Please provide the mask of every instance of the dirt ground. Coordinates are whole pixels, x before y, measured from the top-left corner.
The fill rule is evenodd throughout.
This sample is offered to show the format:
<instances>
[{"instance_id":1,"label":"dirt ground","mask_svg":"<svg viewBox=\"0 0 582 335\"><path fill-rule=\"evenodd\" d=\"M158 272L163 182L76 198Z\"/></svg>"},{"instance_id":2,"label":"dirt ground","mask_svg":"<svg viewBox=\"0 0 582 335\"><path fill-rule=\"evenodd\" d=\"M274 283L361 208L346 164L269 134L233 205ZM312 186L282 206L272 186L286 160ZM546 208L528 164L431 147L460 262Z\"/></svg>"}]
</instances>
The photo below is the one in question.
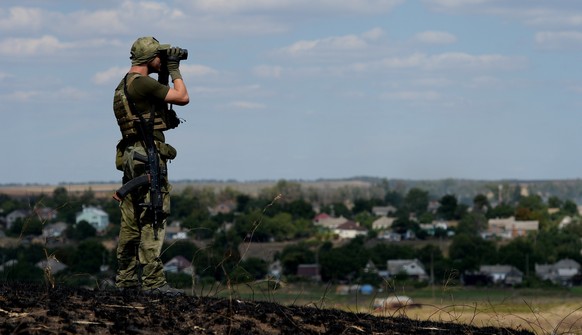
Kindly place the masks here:
<instances>
[{"instance_id":1,"label":"dirt ground","mask_svg":"<svg viewBox=\"0 0 582 335\"><path fill-rule=\"evenodd\" d=\"M138 292L121 292L114 290L93 290L80 288L35 286L22 284L2 283L0 287L0 334L195 334L294 334L415 334L530 335L529 331L494 327L481 328L453 323L418 321L405 318L379 317L368 314L360 314L331 309L321 309L305 306L285 306L270 302L258 301L243 301L209 297L180 296L176 297L151 296Z\"/></svg>"}]
</instances>

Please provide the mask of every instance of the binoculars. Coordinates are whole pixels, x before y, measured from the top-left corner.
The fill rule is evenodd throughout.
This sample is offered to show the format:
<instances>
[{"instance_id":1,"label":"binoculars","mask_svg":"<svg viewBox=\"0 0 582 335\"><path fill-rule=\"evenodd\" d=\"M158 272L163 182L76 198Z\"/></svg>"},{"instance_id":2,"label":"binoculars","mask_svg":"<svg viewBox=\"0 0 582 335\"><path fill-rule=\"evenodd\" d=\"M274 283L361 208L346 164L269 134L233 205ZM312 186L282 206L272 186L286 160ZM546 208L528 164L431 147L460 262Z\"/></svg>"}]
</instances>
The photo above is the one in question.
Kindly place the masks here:
<instances>
[{"instance_id":1,"label":"binoculars","mask_svg":"<svg viewBox=\"0 0 582 335\"><path fill-rule=\"evenodd\" d=\"M183 60L187 60L188 56L188 51L187 49L177 48L179 49L179 53L178 58L180 61ZM167 59L167 50L162 50L160 53L163 59Z\"/></svg>"}]
</instances>

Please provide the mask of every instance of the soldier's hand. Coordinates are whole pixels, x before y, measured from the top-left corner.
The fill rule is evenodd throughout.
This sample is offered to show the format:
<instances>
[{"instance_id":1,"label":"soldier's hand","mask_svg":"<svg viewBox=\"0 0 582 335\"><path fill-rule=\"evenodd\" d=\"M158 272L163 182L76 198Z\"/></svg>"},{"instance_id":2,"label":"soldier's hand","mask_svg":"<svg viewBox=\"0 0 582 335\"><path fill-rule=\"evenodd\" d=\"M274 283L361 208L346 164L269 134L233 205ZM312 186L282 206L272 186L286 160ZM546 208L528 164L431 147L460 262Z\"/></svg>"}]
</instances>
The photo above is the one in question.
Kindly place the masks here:
<instances>
[{"instance_id":1,"label":"soldier's hand","mask_svg":"<svg viewBox=\"0 0 582 335\"><path fill-rule=\"evenodd\" d=\"M182 54L183 52L181 48L177 47L171 47L167 52L167 56L168 62L174 62L179 64L181 57L182 59Z\"/></svg>"},{"instance_id":2,"label":"soldier's hand","mask_svg":"<svg viewBox=\"0 0 582 335\"><path fill-rule=\"evenodd\" d=\"M167 52L167 65L168 71L173 81L177 79L182 79L181 73L180 73L179 69L179 65L181 57L182 49L178 47L171 47Z\"/></svg>"}]
</instances>

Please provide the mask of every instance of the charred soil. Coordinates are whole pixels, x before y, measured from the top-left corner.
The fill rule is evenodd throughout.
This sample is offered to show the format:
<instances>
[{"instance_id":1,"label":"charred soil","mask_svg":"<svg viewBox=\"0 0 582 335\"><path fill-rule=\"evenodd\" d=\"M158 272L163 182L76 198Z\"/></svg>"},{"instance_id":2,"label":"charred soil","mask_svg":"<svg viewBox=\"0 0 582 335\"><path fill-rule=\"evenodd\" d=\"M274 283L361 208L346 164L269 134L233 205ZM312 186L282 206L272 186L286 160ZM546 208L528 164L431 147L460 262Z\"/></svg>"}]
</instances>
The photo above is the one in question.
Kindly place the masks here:
<instances>
[{"instance_id":1,"label":"charred soil","mask_svg":"<svg viewBox=\"0 0 582 335\"><path fill-rule=\"evenodd\" d=\"M428 334L519 335L534 334L528 331L505 328L479 327L459 324L412 320L407 318L379 317L361 313L354 313L332 309L321 309L311 306L284 306L276 303L261 301L247 301L210 297L179 296L175 297L145 295L140 292L122 292L114 290L95 290L67 287L48 288L43 286L5 283L0 288L0 333L5 334L194 334L401 334Z\"/></svg>"}]
</instances>

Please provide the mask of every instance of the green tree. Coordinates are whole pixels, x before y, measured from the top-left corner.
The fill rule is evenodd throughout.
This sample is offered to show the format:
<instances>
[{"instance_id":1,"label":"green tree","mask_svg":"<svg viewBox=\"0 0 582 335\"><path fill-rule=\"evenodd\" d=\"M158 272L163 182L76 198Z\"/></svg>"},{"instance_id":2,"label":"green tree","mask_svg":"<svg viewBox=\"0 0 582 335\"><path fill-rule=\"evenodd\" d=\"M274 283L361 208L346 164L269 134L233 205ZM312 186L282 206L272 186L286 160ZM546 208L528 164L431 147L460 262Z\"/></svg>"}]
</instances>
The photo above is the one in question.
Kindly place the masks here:
<instances>
[{"instance_id":1,"label":"green tree","mask_svg":"<svg viewBox=\"0 0 582 335\"><path fill-rule=\"evenodd\" d=\"M338 248L334 248L325 252L320 251L319 257L321 268L321 276L323 281L331 281L336 282L340 280L344 280L351 281L361 276L366 264L370 258L370 255L368 251L364 246L363 239L360 237L352 240L347 244Z\"/></svg>"},{"instance_id":2,"label":"green tree","mask_svg":"<svg viewBox=\"0 0 582 335\"><path fill-rule=\"evenodd\" d=\"M437 246L430 244L424 246L416 251L416 256L424 266L427 273L427 275L431 276L431 272L433 277L434 283L444 283L448 278L448 274L450 269L450 265L448 260L444 256L441 249Z\"/></svg>"},{"instance_id":3,"label":"green tree","mask_svg":"<svg viewBox=\"0 0 582 335\"><path fill-rule=\"evenodd\" d=\"M315 213L311 204L302 199L292 200L290 203L283 205L283 210L291 214L294 219L313 219Z\"/></svg>"},{"instance_id":4,"label":"green tree","mask_svg":"<svg viewBox=\"0 0 582 335\"><path fill-rule=\"evenodd\" d=\"M567 215L574 216L578 215L578 206L574 202L570 200L565 200L561 207L561 212L562 212Z\"/></svg>"},{"instance_id":5,"label":"green tree","mask_svg":"<svg viewBox=\"0 0 582 335\"><path fill-rule=\"evenodd\" d=\"M444 220L451 220L456 219L457 209L458 204L457 197L453 195L447 194L442 197L439 201L440 205L437 210L437 216Z\"/></svg>"},{"instance_id":6,"label":"green tree","mask_svg":"<svg viewBox=\"0 0 582 335\"><path fill-rule=\"evenodd\" d=\"M429 200L429 196L427 191L416 188L412 188L406 195L404 201L404 206L410 213L414 213L419 216L426 212L428 208Z\"/></svg>"},{"instance_id":7,"label":"green tree","mask_svg":"<svg viewBox=\"0 0 582 335\"><path fill-rule=\"evenodd\" d=\"M489 210L490 206L488 199L485 195L481 194L477 194L473 199L473 212L484 213L485 213Z\"/></svg>"},{"instance_id":8,"label":"green tree","mask_svg":"<svg viewBox=\"0 0 582 335\"><path fill-rule=\"evenodd\" d=\"M9 230L8 233L9 236L24 236L33 235L37 236L42 234L43 224L38 217L34 216L30 216L30 217L22 219L17 219L13 224Z\"/></svg>"},{"instance_id":9,"label":"green tree","mask_svg":"<svg viewBox=\"0 0 582 335\"><path fill-rule=\"evenodd\" d=\"M388 260L401 259L411 259L416 257L416 253L415 249L410 246L406 245L392 244L384 243L380 243L371 247L369 250L370 259L372 260L374 264L384 267L386 266Z\"/></svg>"},{"instance_id":10,"label":"green tree","mask_svg":"<svg viewBox=\"0 0 582 335\"><path fill-rule=\"evenodd\" d=\"M109 258L108 252L100 242L96 240L87 240L79 243L77 250L71 260L73 262L69 265L71 273L80 274L95 274L99 272L101 265L105 264L104 260Z\"/></svg>"},{"instance_id":11,"label":"green tree","mask_svg":"<svg viewBox=\"0 0 582 335\"><path fill-rule=\"evenodd\" d=\"M190 261L192 261L197 253L200 253L201 251L195 244L188 240L180 240L170 243L164 243L163 251L160 256L163 262L167 262L173 258L177 256L181 256L185 258Z\"/></svg>"},{"instance_id":12,"label":"green tree","mask_svg":"<svg viewBox=\"0 0 582 335\"><path fill-rule=\"evenodd\" d=\"M488 210L486 214L487 218L508 218L515 215L515 208L512 206L506 203L501 203L496 206Z\"/></svg>"},{"instance_id":13,"label":"green tree","mask_svg":"<svg viewBox=\"0 0 582 335\"><path fill-rule=\"evenodd\" d=\"M247 282L262 279L267 275L268 271L268 265L266 261L258 258L251 257L247 259L240 262L239 266L235 267L233 271L232 278L235 278L235 282Z\"/></svg>"},{"instance_id":14,"label":"green tree","mask_svg":"<svg viewBox=\"0 0 582 335\"><path fill-rule=\"evenodd\" d=\"M33 264L25 262L19 262L10 266L5 266L1 272L0 270L0 277L2 281L21 282L34 282L38 283L44 281L44 274L43 270Z\"/></svg>"},{"instance_id":15,"label":"green tree","mask_svg":"<svg viewBox=\"0 0 582 335\"><path fill-rule=\"evenodd\" d=\"M456 233L459 234L478 235L482 231L486 230L488 224L487 219L484 214L478 213L468 213L460 220L458 225L456 229Z\"/></svg>"},{"instance_id":16,"label":"green tree","mask_svg":"<svg viewBox=\"0 0 582 335\"><path fill-rule=\"evenodd\" d=\"M574 228L561 230L556 227L552 227L548 229L539 231L537 235L533 236L534 242L535 259L545 263L554 263L562 259L567 258L574 259L581 263L582 259L580 252L582 249L582 242L577 234L572 233Z\"/></svg>"},{"instance_id":17,"label":"green tree","mask_svg":"<svg viewBox=\"0 0 582 335\"><path fill-rule=\"evenodd\" d=\"M548 207L553 208L561 208L562 206L562 201L559 197L555 196L550 196L548 199Z\"/></svg>"},{"instance_id":18,"label":"green tree","mask_svg":"<svg viewBox=\"0 0 582 335\"><path fill-rule=\"evenodd\" d=\"M535 263L539 263L542 259L538 259L534 251L534 247L531 241L523 237L519 237L512 240L507 244L500 247L498 254L498 260L500 264L505 264L512 265L521 270L524 274L533 273Z\"/></svg>"},{"instance_id":19,"label":"green tree","mask_svg":"<svg viewBox=\"0 0 582 335\"><path fill-rule=\"evenodd\" d=\"M84 220L83 220L78 223L73 225L69 225L69 226L65 232L65 234L68 238L79 241L94 237L97 235L97 231L91 224Z\"/></svg>"},{"instance_id":20,"label":"green tree","mask_svg":"<svg viewBox=\"0 0 582 335\"><path fill-rule=\"evenodd\" d=\"M454 237L449 249L449 257L451 262L451 266L458 270L461 273L468 270L475 270L479 269L479 266L489 264L497 264L497 252L494 242L485 240L476 235L460 234Z\"/></svg>"},{"instance_id":21,"label":"green tree","mask_svg":"<svg viewBox=\"0 0 582 335\"><path fill-rule=\"evenodd\" d=\"M316 261L316 256L315 252L311 250L305 243L299 243L286 246L281 252L278 257L279 257L283 270L283 275L296 275L299 264L314 264Z\"/></svg>"},{"instance_id":22,"label":"green tree","mask_svg":"<svg viewBox=\"0 0 582 335\"><path fill-rule=\"evenodd\" d=\"M384 200L386 204L391 205L397 208L401 206L404 200L402 194L396 191L387 191L385 195Z\"/></svg>"}]
</instances>

